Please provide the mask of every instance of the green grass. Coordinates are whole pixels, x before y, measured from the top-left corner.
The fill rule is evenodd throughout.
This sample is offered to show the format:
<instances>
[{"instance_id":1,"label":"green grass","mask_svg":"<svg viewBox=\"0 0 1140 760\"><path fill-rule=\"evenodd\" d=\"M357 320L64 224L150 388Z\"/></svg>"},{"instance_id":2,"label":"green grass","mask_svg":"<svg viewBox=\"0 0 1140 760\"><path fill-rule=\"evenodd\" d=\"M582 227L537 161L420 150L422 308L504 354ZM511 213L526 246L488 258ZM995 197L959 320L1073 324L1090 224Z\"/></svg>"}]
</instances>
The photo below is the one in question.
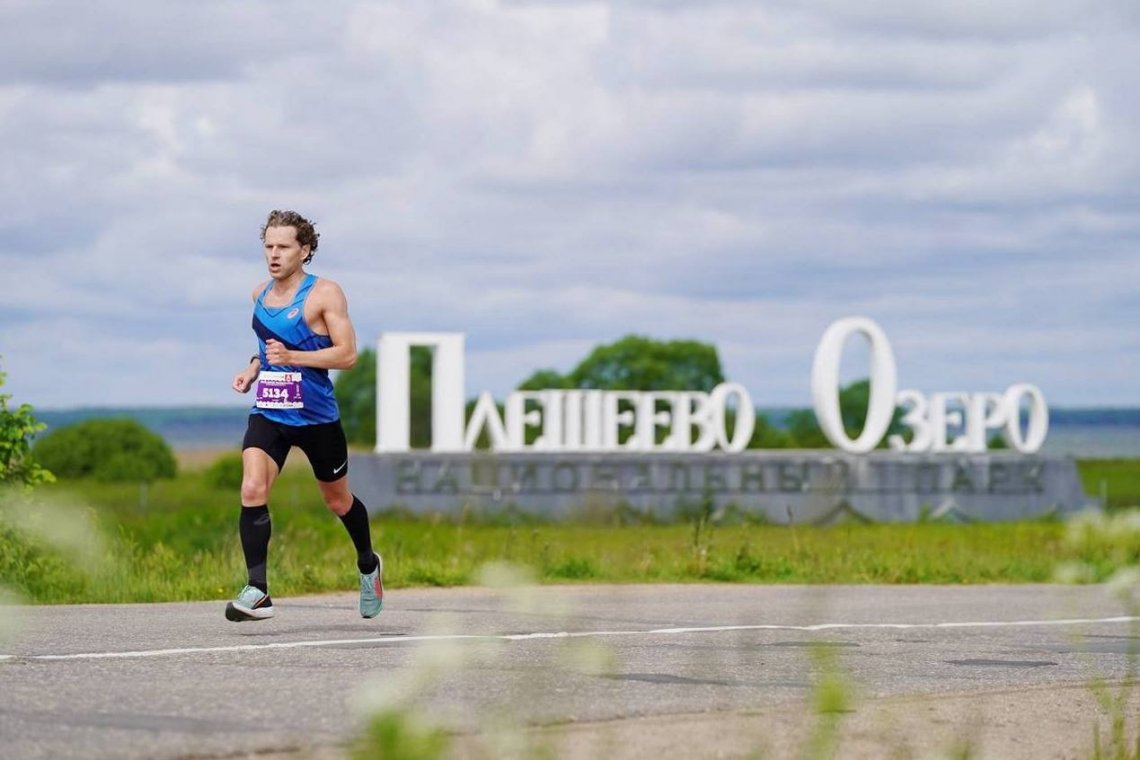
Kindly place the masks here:
<instances>
[{"instance_id":1,"label":"green grass","mask_svg":"<svg viewBox=\"0 0 1140 760\"><path fill-rule=\"evenodd\" d=\"M1103 490L1107 495L1106 508L1110 510L1134 507L1140 507L1140 459L1105 459L1103 460L1078 460L1078 468L1085 492L1091 496L1100 498Z\"/></svg>"},{"instance_id":2,"label":"green grass","mask_svg":"<svg viewBox=\"0 0 1140 760\"><path fill-rule=\"evenodd\" d=\"M961 525L935 523L782 527L747 523L713 526L693 522L661 525L624 525L596 514L591 523L546 523L499 516L498 520L461 521L390 514L373 519L374 542L385 557L385 580L389 588L462 585L474 582L479 568L492 560L529 565L543 582L948 583L1049 582L1059 561L1076 560L1096 569L1097 577L1107 577L1118 563L1119 550L1066 542L1066 526L1058 521ZM245 574L237 533L236 491L214 485L203 470L148 486L86 482L43 486L35 491L23 517L12 508L0 509L0 585L36 603L139 602L230 598L244 582ZM273 537L270 548L270 580L275 595L284 596L355 588L354 549L339 521L324 508L306 467L287 467L276 486L272 503ZM1110 495L1138 487L1137 461L1081 463L1085 479L1110 478Z\"/></svg>"}]
</instances>

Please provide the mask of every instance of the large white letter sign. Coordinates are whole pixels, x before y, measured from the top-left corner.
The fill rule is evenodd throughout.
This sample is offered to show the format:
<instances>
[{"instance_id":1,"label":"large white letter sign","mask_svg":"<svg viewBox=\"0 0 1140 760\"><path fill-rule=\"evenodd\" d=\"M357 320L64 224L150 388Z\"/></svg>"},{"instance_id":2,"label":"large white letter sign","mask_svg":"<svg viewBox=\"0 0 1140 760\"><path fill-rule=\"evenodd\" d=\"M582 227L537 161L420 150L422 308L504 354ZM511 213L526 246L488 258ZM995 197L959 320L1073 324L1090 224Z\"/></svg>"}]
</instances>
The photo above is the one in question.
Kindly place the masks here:
<instances>
[{"instance_id":1,"label":"large white letter sign","mask_svg":"<svg viewBox=\"0 0 1140 760\"><path fill-rule=\"evenodd\" d=\"M1048 409L1042 392L1033 385L1021 383L1011 386L1006 392L1003 398L1006 415L1006 425L1002 435L1006 444L1020 452L1033 452L1039 450L1045 441L1048 428ZM1022 435L1020 421L1020 410L1022 396L1029 396L1028 427L1026 434Z\"/></svg>"},{"instance_id":2,"label":"large white letter sign","mask_svg":"<svg viewBox=\"0 0 1140 760\"><path fill-rule=\"evenodd\" d=\"M719 447L725 451L736 452L744 450L751 438L755 424L755 412L748 392L742 385L735 383L723 383L716 386L711 395L711 403L715 414L719 417L713 427ZM727 435L727 425L728 407L725 399L731 394L735 394L738 401L736 408L735 425L731 439Z\"/></svg>"},{"instance_id":3,"label":"large white letter sign","mask_svg":"<svg viewBox=\"0 0 1140 760\"><path fill-rule=\"evenodd\" d=\"M1048 409L1041 391L1030 384L1014 384L1004 394L953 392L932 393L929 397L911 388L896 392L897 372L893 352L884 332L872 321L865 318L851 317L838 320L826 330L817 349L812 369L812 391L816 414L822 430L832 444L850 453L866 453L875 448L889 428L896 406L901 406L905 412L901 422L912 432L909 443L902 435L891 435L887 441L893 450L911 452L958 452L981 453L987 450L987 431L1002 428L1006 444L1022 453L1034 453L1043 446L1048 426ZM863 333L871 342L871 397L864 430L857 440L851 441L843 428L839 403L838 369L845 340L854 332ZM1028 399L1028 429L1023 433L1021 427L1021 404Z\"/></svg>"},{"instance_id":4,"label":"large white letter sign","mask_svg":"<svg viewBox=\"0 0 1140 760\"><path fill-rule=\"evenodd\" d=\"M409 451L410 442L410 350L414 345L433 348L432 369L432 451L455 452L464 450L464 390L465 380L464 335L460 333L386 333L381 335L378 343L377 366L377 453Z\"/></svg>"},{"instance_id":5,"label":"large white letter sign","mask_svg":"<svg viewBox=\"0 0 1140 760\"><path fill-rule=\"evenodd\" d=\"M410 352L413 345L432 348L432 452L473 451L481 434L486 431L492 450L512 452L707 452L716 448L737 453L749 445L756 417L749 391L737 383L721 383L710 391L606 391L590 389L552 389L514 392L507 396L502 415L490 393L480 394L469 423L464 424L464 335L460 333L384 333L379 340L377 383L377 453L407 452L410 445ZM891 435L887 443L895 451L980 453L986 451L989 434L1001 430L1008 445L1022 453L1035 453L1043 445L1048 427L1048 409L1041 391L1031 384L1014 384L1004 393L937 392L928 395L912 389L897 389L897 370L893 350L882 328L866 317L846 317L828 326L817 348L812 366L811 389L816 415L823 433L834 446L851 453L869 453L884 440L898 406L903 408L902 424L910 435ZM840 405L839 370L844 346L853 333L867 337L870 345L870 400L861 435L852 441L844 428ZM730 414L735 417L731 435L728 430Z\"/></svg>"},{"instance_id":6,"label":"large white letter sign","mask_svg":"<svg viewBox=\"0 0 1140 760\"><path fill-rule=\"evenodd\" d=\"M877 446L889 428L894 411L897 386L896 365L890 343L881 328L869 318L850 317L836 321L825 331L814 357L811 383L814 406L821 429L830 442L837 447L853 453L867 453ZM845 341L853 333L862 333L870 340L870 402L863 430L857 439L851 441L843 426L839 400L839 366Z\"/></svg>"}]
</instances>

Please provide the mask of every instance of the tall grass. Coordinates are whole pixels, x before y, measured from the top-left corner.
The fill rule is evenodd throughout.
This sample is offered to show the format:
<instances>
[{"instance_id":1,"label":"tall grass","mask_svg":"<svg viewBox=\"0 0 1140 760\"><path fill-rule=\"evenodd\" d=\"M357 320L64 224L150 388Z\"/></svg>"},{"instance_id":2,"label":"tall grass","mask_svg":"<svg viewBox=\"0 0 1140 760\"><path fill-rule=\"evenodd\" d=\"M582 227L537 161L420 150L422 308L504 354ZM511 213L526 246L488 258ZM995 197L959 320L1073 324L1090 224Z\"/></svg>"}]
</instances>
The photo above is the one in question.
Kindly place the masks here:
<instances>
[{"instance_id":1,"label":"tall grass","mask_svg":"<svg viewBox=\"0 0 1140 760\"><path fill-rule=\"evenodd\" d=\"M1136 507L1140 507L1140 460L1133 459L1078 460L1078 468L1085 493L1097 498L1106 497L1105 507L1110 510Z\"/></svg>"},{"instance_id":2,"label":"tall grass","mask_svg":"<svg viewBox=\"0 0 1140 760\"><path fill-rule=\"evenodd\" d=\"M1088 581L1106 578L1117 564L1116 549L1065 543L1065 526L1057 521L958 525L936 523L781 527L740 521L717 525L702 514L687 523L628 525L620 513L592 515L589 522L550 523L514 514L449 519L383 512L373 519L374 542L385 558L385 582L392 587L470 584L478 568L489 562L508 561L532 567L542 582L685 582L708 581L783 583L969 583L1050 581L1056 561L1070 559L1093 569ZM219 483L204 469L146 486L87 482L42 486L15 508L0 509L0 586L40 603L135 602L229 598L246 580L237 533L237 490ZM353 548L340 522L323 505L306 467L285 467L270 504L273 521L269 579L276 596L352 589L357 583ZM77 531L90 540L60 544L58 537ZM27 530L28 516L34 516L42 530Z\"/></svg>"},{"instance_id":3,"label":"tall grass","mask_svg":"<svg viewBox=\"0 0 1140 760\"><path fill-rule=\"evenodd\" d=\"M380 515L373 522L374 543L384 555L386 580L390 587L469 584L477 568L491 561L511 561L535 568L541 580L619 582L716 581L823 583L970 583L1048 580L1061 547L1064 526L1054 523L966 525L844 525L827 528L787 528L759 525L707 526L696 540L691 525L664 525L546 524L504 525ZM79 559L71 550L55 547L49 535L28 535L11 526L0 528L0 583L37 602L121 602L226 598L244 582L244 568L236 528L238 508L229 496L185 481L153 488L148 509L127 506L137 494L94 483L85 493L90 530L100 538L92 558ZM356 582L353 548L340 523L313 497L285 498L273 505L273 537L270 547L270 581L277 596L352 588ZM72 518L58 508L69 494L43 488L30 508L61 522Z\"/></svg>"}]
</instances>

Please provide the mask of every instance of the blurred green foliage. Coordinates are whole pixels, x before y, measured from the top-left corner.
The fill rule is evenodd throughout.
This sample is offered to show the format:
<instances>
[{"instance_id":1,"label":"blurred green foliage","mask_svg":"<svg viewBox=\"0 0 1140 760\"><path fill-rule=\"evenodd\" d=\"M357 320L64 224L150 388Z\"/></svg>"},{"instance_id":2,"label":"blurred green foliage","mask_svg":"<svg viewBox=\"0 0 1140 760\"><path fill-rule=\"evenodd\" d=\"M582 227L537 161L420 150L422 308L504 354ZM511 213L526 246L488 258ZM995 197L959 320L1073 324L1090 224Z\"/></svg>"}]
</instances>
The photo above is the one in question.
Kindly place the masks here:
<instances>
[{"instance_id":1,"label":"blurred green foliage","mask_svg":"<svg viewBox=\"0 0 1140 760\"><path fill-rule=\"evenodd\" d=\"M353 368L340 373L334 383L334 390L347 440L350 444L371 448L375 446L377 407L376 391L377 375L377 357L374 349L364 349L358 353L357 362ZM412 347L410 362L410 399L411 405L410 436L412 447L425 448L430 444L431 426L431 350L424 347Z\"/></svg>"},{"instance_id":2,"label":"blurred green foliage","mask_svg":"<svg viewBox=\"0 0 1140 760\"><path fill-rule=\"evenodd\" d=\"M243 462L241 453L232 453L218 457L206 470L204 474L206 481L214 487L222 489L236 490L240 489L243 477Z\"/></svg>"},{"instance_id":3,"label":"blurred green foliage","mask_svg":"<svg viewBox=\"0 0 1140 760\"><path fill-rule=\"evenodd\" d=\"M32 453L32 441L36 434L46 428L34 418L32 406L25 404L10 410L8 403L11 396L7 394L0 394L0 484L15 484L31 486L53 481L53 474L38 463ZM0 388L4 383L7 373L0 372Z\"/></svg>"},{"instance_id":4,"label":"blurred green foliage","mask_svg":"<svg viewBox=\"0 0 1140 760\"><path fill-rule=\"evenodd\" d=\"M685 390L710 392L714 387L725 380L719 357L714 345L693 340L658 341L644 336L628 335L613 343L598 346L568 374L562 377L552 369L539 370L518 386L522 390L539 390L553 388L654 391Z\"/></svg>"},{"instance_id":5,"label":"blurred green foliage","mask_svg":"<svg viewBox=\"0 0 1140 760\"><path fill-rule=\"evenodd\" d=\"M1103 506L1110 511L1140 507L1140 464L1137 459L1120 458L1112 459L1083 460L1078 463L1084 492L1104 500Z\"/></svg>"},{"instance_id":6,"label":"blurred green foliage","mask_svg":"<svg viewBox=\"0 0 1140 760\"><path fill-rule=\"evenodd\" d=\"M173 478L177 473L177 464L172 451L163 438L134 420L124 419L93 419L58 429L39 439L33 449L34 456L59 477L67 479L90 478L107 482L150 482L158 479Z\"/></svg>"}]
</instances>

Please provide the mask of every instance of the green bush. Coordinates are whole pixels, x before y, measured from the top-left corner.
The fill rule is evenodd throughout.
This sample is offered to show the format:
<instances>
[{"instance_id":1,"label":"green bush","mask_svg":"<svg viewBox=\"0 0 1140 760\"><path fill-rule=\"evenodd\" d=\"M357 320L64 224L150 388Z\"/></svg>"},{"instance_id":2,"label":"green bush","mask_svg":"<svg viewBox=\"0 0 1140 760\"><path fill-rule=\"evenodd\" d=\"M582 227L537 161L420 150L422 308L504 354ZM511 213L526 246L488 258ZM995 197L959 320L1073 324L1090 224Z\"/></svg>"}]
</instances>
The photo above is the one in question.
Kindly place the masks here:
<instances>
[{"instance_id":1,"label":"green bush","mask_svg":"<svg viewBox=\"0 0 1140 760\"><path fill-rule=\"evenodd\" d=\"M211 485L220 489L235 490L240 489L243 477L243 463L241 454L225 454L215 460L205 472L206 481Z\"/></svg>"},{"instance_id":2,"label":"green bush","mask_svg":"<svg viewBox=\"0 0 1140 760\"><path fill-rule=\"evenodd\" d=\"M31 406L23 404L14 409L9 409L8 402L11 396L7 394L0 394L0 483L17 483L30 486L54 481L52 473L45 469L30 456L31 440L39 432L44 429L44 425L36 420ZM6 373L0 371L0 387L4 384Z\"/></svg>"},{"instance_id":3,"label":"green bush","mask_svg":"<svg viewBox=\"0 0 1140 760\"><path fill-rule=\"evenodd\" d=\"M124 419L96 419L61 428L39 439L33 449L34 458L62 479L89 478L108 482L145 481L175 477L178 467L173 453L163 438L134 420Z\"/></svg>"}]
</instances>

